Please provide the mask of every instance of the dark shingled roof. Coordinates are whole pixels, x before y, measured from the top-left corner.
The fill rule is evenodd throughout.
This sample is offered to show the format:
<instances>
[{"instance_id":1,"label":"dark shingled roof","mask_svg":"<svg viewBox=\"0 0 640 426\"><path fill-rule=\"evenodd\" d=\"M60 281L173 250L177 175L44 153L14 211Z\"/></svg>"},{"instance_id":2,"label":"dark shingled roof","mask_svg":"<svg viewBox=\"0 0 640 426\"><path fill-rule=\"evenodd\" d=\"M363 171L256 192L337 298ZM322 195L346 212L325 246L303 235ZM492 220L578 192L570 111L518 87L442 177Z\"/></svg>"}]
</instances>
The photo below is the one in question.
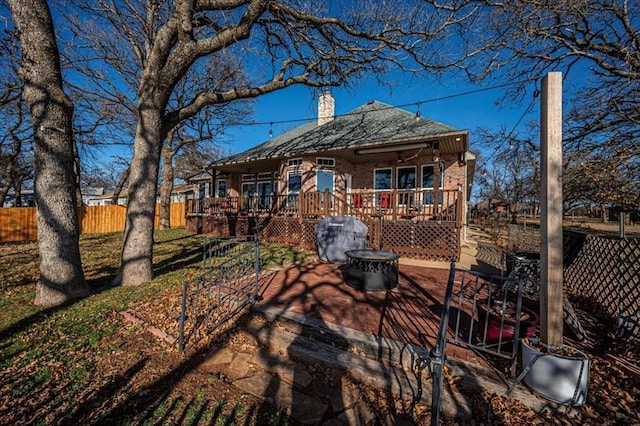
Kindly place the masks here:
<instances>
[{"instance_id":1,"label":"dark shingled roof","mask_svg":"<svg viewBox=\"0 0 640 426\"><path fill-rule=\"evenodd\" d=\"M319 127L316 122L305 124L246 151L215 161L213 165L247 162L258 159L288 157L302 154L385 144L396 142L422 140L459 132L459 129L425 118L416 119L414 113L376 101L371 101Z\"/></svg>"}]
</instances>

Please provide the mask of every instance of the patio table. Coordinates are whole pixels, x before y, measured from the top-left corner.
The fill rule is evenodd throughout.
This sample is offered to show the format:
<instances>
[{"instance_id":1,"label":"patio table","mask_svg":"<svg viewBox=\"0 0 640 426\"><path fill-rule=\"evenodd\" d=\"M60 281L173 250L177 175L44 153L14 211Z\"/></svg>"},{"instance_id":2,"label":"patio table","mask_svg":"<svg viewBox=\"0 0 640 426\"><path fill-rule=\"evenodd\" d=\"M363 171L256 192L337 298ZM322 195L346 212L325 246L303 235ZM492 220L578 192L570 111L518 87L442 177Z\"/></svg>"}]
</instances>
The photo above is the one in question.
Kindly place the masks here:
<instances>
[{"instance_id":1,"label":"patio table","mask_svg":"<svg viewBox=\"0 0 640 426\"><path fill-rule=\"evenodd\" d=\"M346 250L347 263L345 271L345 282L352 287L362 291L369 291L390 290L398 286L398 262L400 255L396 253L388 251L368 249Z\"/></svg>"}]
</instances>

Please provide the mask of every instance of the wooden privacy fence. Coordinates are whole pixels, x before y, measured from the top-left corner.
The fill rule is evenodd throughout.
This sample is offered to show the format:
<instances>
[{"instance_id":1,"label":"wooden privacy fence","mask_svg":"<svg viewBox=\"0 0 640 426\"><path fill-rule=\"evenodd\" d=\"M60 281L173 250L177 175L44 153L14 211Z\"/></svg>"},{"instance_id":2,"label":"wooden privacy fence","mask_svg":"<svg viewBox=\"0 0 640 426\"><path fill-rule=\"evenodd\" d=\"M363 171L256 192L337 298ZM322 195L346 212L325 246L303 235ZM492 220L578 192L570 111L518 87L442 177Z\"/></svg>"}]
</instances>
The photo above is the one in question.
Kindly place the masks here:
<instances>
[{"instance_id":1,"label":"wooden privacy fence","mask_svg":"<svg viewBox=\"0 0 640 426\"><path fill-rule=\"evenodd\" d=\"M79 216L81 228L81 234L95 234L117 232L123 232L126 218L126 206L114 205L106 206L86 206L79 209ZM36 213L36 207L28 208L0 208L0 242L9 242L32 241L37 240ZM173 228L185 226L185 203L172 203L170 207L170 226ZM159 228L159 205L156 205L155 218L155 228Z\"/></svg>"},{"instance_id":2,"label":"wooden privacy fence","mask_svg":"<svg viewBox=\"0 0 640 426\"><path fill-rule=\"evenodd\" d=\"M28 241L36 239L36 208L0 208L0 242L9 242Z\"/></svg>"}]
</instances>

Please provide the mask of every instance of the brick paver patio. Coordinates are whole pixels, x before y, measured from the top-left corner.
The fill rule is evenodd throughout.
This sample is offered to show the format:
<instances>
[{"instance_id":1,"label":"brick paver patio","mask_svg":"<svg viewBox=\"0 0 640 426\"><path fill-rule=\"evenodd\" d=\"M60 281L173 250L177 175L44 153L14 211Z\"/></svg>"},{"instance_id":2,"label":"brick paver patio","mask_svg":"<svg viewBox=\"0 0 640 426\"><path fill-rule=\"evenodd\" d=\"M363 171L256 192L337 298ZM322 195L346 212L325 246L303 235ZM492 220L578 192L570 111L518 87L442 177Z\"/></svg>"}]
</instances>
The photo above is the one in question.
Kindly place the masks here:
<instances>
[{"instance_id":1,"label":"brick paver patio","mask_svg":"<svg viewBox=\"0 0 640 426\"><path fill-rule=\"evenodd\" d=\"M324 262L310 262L263 273L260 282L260 304L272 306L321 320L327 323L343 326L375 336L390 338L403 343L411 343L431 350L436 340L449 270L408 265L399 265L399 287L388 292L384 291L361 292L344 283L343 266ZM484 364L484 360L478 359L474 353L466 349L449 344L447 348L448 356Z\"/></svg>"}]
</instances>

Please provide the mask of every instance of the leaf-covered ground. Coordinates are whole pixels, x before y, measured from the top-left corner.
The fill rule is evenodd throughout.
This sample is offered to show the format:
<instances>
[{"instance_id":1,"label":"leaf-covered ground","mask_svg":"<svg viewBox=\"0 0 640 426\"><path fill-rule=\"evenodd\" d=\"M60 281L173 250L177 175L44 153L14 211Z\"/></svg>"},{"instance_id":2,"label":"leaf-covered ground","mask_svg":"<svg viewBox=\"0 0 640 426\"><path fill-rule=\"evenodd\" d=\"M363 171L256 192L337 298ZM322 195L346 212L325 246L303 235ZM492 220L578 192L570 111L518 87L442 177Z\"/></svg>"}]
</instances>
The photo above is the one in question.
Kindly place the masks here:
<instances>
[{"instance_id":1,"label":"leaf-covered ground","mask_svg":"<svg viewBox=\"0 0 640 426\"><path fill-rule=\"evenodd\" d=\"M502 424L507 425L540 424L581 425L585 424L600 425L640 425L640 343L638 339L621 339L617 336L615 323L600 312L598 307L591 305L586 301L577 300L575 308L588 337L585 341L579 343L567 329L565 341L568 345L579 349L588 354L591 360L590 380L588 402L585 406L574 409L570 416L559 412L536 413L512 398L505 399L499 395L482 392L463 390L474 404L476 424ZM159 306L168 306L172 299L180 298L178 292L174 294L166 293L167 300L158 299L133 305L132 309L138 317L159 328L167 330L175 329L177 325L175 319L168 315L158 315ZM374 405L378 410L378 419L387 418L391 412L407 416L417 424L430 424L430 407L397 405L397 401L389 401L386 395L377 394L378 402ZM497 367L507 372L509 366L503 361L493 359ZM460 422L451 419L445 420L449 424L469 424L467 420ZM374 394L375 390L368 390Z\"/></svg>"},{"instance_id":2,"label":"leaf-covered ground","mask_svg":"<svg viewBox=\"0 0 640 426\"><path fill-rule=\"evenodd\" d=\"M259 399L243 393L227 383L224 377L202 372L198 367L207 349L196 350L187 357L180 356L174 347L158 339L142 326L126 321L121 313L130 310L162 329L175 330L176 313L166 308L175 304L182 282L197 275L200 269L202 237L189 235L181 230L157 232L154 250L156 279L135 289L109 286L116 271L122 234L82 237L81 248L86 276L93 294L84 300L57 309L42 309L32 305L38 272L37 244L0 244L0 424L204 424L233 425L293 424L290 419ZM629 425L640 424L640 351L637 340L623 340L616 337L614 324L586 300L576 300L575 305L590 336L586 344L573 343L591 356L592 364L588 403L573 417L561 415L537 415L514 401L483 393L470 394L476 409L475 424L599 424ZM400 413L417 423L428 423L428 407L420 406L405 407L378 395L376 419L384 419L389 412ZM265 256L288 261L299 260L304 254L277 246L277 256L265 251ZM222 344L231 345L238 343L231 330L220 337ZM321 371L330 377L332 371ZM158 315L158 311L174 313Z\"/></svg>"}]
</instances>

